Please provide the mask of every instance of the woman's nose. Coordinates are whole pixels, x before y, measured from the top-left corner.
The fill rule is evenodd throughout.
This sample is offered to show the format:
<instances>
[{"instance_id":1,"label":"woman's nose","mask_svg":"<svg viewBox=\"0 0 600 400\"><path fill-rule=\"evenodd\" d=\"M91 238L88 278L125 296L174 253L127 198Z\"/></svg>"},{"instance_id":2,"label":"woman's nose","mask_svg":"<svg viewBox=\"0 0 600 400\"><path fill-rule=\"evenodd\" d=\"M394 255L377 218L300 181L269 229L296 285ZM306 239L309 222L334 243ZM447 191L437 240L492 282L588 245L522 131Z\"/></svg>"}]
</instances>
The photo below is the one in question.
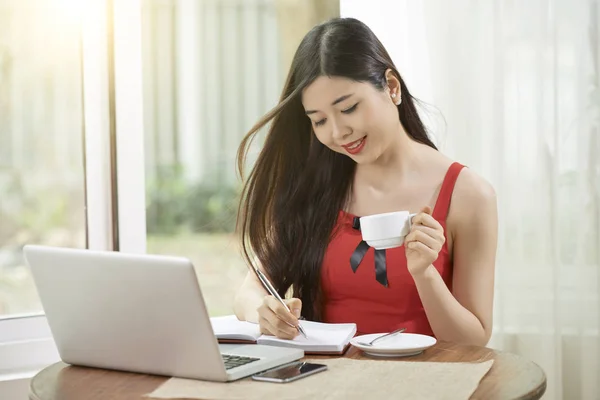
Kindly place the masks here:
<instances>
[{"instance_id":1,"label":"woman's nose","mask_svg":"<svg viewBox=\"0 0 600 400\"><path fill-rule=\"evenodd\" d=\"M349 127L343 126L333 121L332 126L332 136L336 141L339 140L343 140L350 136L352 133L352 129Z\"/></svg>"}]
</instances>

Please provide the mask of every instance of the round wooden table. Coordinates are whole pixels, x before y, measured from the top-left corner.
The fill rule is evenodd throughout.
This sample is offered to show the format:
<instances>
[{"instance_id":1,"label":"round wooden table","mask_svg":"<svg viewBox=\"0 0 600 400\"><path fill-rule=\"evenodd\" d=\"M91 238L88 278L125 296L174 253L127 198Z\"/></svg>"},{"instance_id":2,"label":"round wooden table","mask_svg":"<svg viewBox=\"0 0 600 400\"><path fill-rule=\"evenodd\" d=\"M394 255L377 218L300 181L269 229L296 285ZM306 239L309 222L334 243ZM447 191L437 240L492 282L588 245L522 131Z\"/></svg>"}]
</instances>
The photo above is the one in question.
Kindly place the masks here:
<instances>
[{"instance_id":1,"label":"round wooden table","mask_svg":"<svg viewBox=\"0 0 600 400\"><path fill-rule=\"evenodd\" d=\"M152 392L168 379L167 377L71 366L59 362L48 367L38 373L31 381L29 399L34 400L138 400L149 400L144 395ZM401 359L402 360L444 362L479 362L495 359L493 366L483 379L471 398L488 400L499 399L539 399L546 391L546 377L544 371L535 363L516 355L483 347L438 342L437 344L420 355ZM371 358L352 346L344 356L359 359Z\"/></svg>"}]
</instances>

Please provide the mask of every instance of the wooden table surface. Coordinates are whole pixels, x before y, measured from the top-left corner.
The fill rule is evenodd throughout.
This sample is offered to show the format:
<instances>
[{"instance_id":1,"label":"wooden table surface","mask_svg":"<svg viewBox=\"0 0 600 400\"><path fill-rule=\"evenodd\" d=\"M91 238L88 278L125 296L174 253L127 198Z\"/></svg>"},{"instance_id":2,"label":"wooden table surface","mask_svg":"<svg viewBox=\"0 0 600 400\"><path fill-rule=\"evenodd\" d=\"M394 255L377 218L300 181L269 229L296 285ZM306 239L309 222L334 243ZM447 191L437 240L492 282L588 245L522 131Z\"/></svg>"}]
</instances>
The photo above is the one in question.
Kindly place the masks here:
<instances>
[{"instance_id":1,"label":"wooden table surface","mask_svg":"<svg viewBox=\"0 0 600 400\"><path fill-rule=\"evenodd\" d=\"M34 400L135 400L150 399L142 396L153 391L168 379L167 377L71 366L60 362L48 367L38 373L31 381L29 399ZM539 399L546 390L546 377L542 369L536 364L519 356L482 347L461 345L441 342L437 344L420 355L406 358L398 358L398 360L446 362L479 362L494 359L494 363L487 375L483 379L471 399ZM357 359L371 359L358 349L351 347L344 356Z\"/></svg>"}]
</instances>

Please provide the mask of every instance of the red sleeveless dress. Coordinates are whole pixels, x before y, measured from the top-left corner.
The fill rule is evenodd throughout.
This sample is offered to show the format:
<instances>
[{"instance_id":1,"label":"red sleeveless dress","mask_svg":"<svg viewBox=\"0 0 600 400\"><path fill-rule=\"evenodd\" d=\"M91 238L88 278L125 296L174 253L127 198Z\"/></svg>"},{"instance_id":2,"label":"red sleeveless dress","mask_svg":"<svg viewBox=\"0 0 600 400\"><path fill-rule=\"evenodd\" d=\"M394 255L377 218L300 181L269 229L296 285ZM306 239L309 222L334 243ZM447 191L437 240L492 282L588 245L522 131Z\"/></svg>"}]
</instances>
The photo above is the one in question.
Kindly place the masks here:
<instances>
[{"instance_id":1,"label":"red sleeveless dress","mask_svg":"<svg viewBox=\"0 0 600 400\"><path fill-rule=\"evenodd\" d=\"M353 227L354 215L340 210L337 222L337 234L333 236L325 254L321 272L323 299L323 321L330 323L342 323L353 322L357 324L358 334L389 332L401 327L406 327L406 332L423 334L434 336L412 277L407 269L407 263L404 246L386 250L387 288L376 280L374 250L370 247L354 273L349 261L351 256L361 241L361 232ZM441 187L432 215L446 231L446 219L455 183L460 172L464 166L454 162L448 169ZM452 290L452 261L448 251L446 243L433 264L439 272L449 289Z\"/></svg>"}]
</instances>

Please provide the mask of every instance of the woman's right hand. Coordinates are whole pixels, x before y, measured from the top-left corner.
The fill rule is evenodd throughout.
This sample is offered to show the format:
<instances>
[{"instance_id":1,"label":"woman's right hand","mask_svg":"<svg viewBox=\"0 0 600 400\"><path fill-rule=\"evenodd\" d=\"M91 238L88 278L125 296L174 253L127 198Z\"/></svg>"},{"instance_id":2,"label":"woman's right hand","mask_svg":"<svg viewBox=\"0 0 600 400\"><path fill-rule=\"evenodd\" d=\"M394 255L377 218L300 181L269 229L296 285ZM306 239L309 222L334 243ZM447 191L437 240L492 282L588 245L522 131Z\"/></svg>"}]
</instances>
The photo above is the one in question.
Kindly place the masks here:
<instances>
[{"instance_id":1,"label":"woman's right hand","mask_svg":"<svg viewBox=\"0 0 600 400\"><path fill-rule=\"evenodd\" d=\"M299 333L297 327L299 323L298 317L300 317L302 305L301 300L297 298L283 299L291 311L291 314L274 296L268 295L264 297L262 305L257 309L259 320L259 324L261 333L275 336L282 339L294 339Z\"/></svg>"}]
</instances>

